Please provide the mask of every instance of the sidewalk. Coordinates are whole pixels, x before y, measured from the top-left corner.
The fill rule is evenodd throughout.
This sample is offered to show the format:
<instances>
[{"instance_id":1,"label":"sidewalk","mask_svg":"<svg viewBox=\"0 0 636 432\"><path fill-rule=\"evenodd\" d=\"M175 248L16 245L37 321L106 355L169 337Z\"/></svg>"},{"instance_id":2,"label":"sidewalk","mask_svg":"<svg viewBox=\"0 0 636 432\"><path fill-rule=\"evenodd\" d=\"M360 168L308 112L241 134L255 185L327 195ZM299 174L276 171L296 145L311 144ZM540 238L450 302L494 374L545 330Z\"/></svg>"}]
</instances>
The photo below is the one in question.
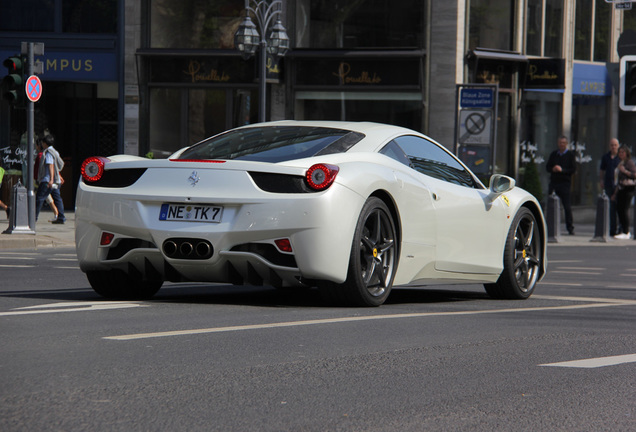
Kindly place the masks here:
<instances>
[{"instance_id":1,"label":"sidewalk","mask_svg":"<svg viewBox=\"0 0 636 432\"><path fill-rule=\"evenodd\" d=\"M42 210L36 223L35 234L29 234L17 233L7 234L1 233L9 227L9 222L4 211L0 212L0 250L15 249L35 249L45 247L75 247L74 230L75 232L75 216L73 211L65 211L66 220L66 224L53 224L48 221L53 217L53 212Z\"/></svg>"},{"instance_id":2,"label":"sidewalk","mask_svg":"<svg viewBox=\"0 0 636 432\"><path fill-rule=\"evenodd\" d=\"M74 233L75 223L75 217L74 212L70 211L65 212L67 220L65 224L59 225L48 222L52 217L52 212L43 210L36 224L35 234L0 234L0 250L15 249L35 249L45 247L75 247ZM606 242L591 241L594 236L594 220L590 212L578 208L575 212L575 235L568 235L564 224L561 228L561 234L557 243L549 243L549 247L574 246L636 246L636 240L619 240L608 237ZM9 223L3 210L0 214L0 233L9 227Z\"/></svg>"}]
</instances>

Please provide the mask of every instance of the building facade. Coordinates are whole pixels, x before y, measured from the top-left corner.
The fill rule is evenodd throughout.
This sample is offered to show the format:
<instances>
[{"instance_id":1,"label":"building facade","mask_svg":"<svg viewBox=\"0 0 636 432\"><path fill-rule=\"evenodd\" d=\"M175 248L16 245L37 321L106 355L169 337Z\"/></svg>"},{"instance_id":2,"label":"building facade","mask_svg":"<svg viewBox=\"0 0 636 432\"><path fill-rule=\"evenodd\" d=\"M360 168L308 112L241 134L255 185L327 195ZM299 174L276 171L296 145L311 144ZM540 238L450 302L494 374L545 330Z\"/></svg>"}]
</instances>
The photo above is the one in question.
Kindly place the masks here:
<instances>
[{"instance_id":1,"label":"building facade","mask_svg":"<svg viewBox=\"0 0 636 432\"><path fill-rule=\"evenodd\" d=\"M544 163L561 135L567 135L580 163L574 181L574 204L593 205L598 192L598 166L610 138L616 136L623 143L636 146L636 122L633 113L618 110L618 54L636 54L628 36L636 30L636 11L619 9L604 0L282 0L281 19L291 40L291 49L284 58L267 57L267 119L363 120L396 124L424 132L458 154L483 178L494 172L509 174L523 183L527 164L536 163L545 194L548 178ZM59 138L61 152L70 158L75 173L84 156L119 152L160 158L206 137L233 127L257 122L259 103L257 57L245 59L234 47L233 37L246 12L242 0L26 0L18 4L3 2L0 7L0 53L11 56L22 40L45 42L44 98L37 105L36 133L47 128ZM482 118L490 129L484 144L467 146L460 131L467 127L458 95L462 86L495 88L494 106ZM0 148L17 148L23 128L18 110L1 103ZM32 9L44 12L33 16Z\"/></svg>"}]
</instances>

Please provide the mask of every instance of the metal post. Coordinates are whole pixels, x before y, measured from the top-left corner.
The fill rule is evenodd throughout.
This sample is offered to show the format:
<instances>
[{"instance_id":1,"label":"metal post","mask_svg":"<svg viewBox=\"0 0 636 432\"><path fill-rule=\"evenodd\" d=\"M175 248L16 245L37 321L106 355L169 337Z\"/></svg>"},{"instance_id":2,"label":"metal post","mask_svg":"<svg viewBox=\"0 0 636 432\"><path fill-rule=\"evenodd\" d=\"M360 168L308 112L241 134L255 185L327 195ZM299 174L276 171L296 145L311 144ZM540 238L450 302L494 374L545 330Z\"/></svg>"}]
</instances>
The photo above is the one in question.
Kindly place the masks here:
<instances>
[{"instance_id":1,"label":"metal post","mask_svg":"<svg viewBox=\"0 0 636 432\"><path fill-rule=\"evenodd\" d=\"M28 218L28 223L29 227L35 235L36 222L35 219L35 205L34 182L34 156L33 152L34 146L34 102L28 100L27 117L27 168ZM30 78L34 73L34 42L29 42L27 46L28 66L28 70L27 74Z\"/></svg>"},{"instance_id":2,"label":"metal post","mask_svg":"<svg viewBox=\"0 0 636 432\"><path fill-rule=\"evenodd\" d=\"M560 218L561 214L560 209L560 200L558 196L553 192L547 199L547 212L546 219L548 234L548 243L558 243L560 239Z\"/></svg>"},{"instance_id":3,"label":"metal post","mask_svg":"<svg viewBox=\"0 0 636 432\"><path fill-rule=\"evenodd\" d=\"M266 122L266 66L267 48L267 44L265 35L261 35L259 58L259 122Z\"/></svg>"},{"instance_id":4,"label":"metal post","mask_svg":"<svg viewBox=\"0 0 636 432\"><path fill-rule=\"evenodd\" d=\"M594 237L589 241L596 242L606 242L609 235L609 199L606 194L604 190L603 190L602 194L598 196L597 202L595 226L595 230Z\"/></svg>"}]
</instances>

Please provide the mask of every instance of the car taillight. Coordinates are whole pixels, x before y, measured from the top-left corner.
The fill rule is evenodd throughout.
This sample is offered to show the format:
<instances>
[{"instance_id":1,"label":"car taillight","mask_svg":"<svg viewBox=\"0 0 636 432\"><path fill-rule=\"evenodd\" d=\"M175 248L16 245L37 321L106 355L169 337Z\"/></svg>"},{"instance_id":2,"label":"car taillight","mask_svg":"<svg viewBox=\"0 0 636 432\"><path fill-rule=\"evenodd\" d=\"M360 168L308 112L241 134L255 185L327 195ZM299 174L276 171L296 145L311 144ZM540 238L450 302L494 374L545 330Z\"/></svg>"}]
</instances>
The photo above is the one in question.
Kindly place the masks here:
<instances>
[{"instance_id":1,"label":"car taillight","mask_svg":"<svg viewBox=\"0 0 636 432\"><path fill-rule=\"evenodd\" d=\"M315 164L308 169L306 173L306 181L311 188L315 190L324 190L331 186L339 170L339 167L327 164Z\"/></svg>"},{"instance_id":2,"label":"car taillight","mask_svg":"<svg viewBox=\"0 0 636 432\"><path fill-rule=\"evenodd\" d=\"M102 232L101 238L100 241L100 245L105 246L110 245L112 242L115 236L115 234L107 232Z\"/></svg>"},{"instance_id":3,"label":"car taillight","mask_svg":"<svg viewBox=\"0 0 636 432\"><path fill-rule=\"evenodd\" d=\"M282 239L278 239L274 241L278 249L282 252L291 253L293 252L290 240L288 238L284 238Z\"/></svg>"},{"instance_id":4,"label":"car taillight","mask_svg":"<svg viewBox=\"0 0 636 432\"><path fill-rule=\"evenodd\" d=\"M88 182L95 182L101 179L104 172L104 164L110 160L103 157L89 157L82 163L81 168L81 175L84 180Z\"/></svg>"}]
</instances>

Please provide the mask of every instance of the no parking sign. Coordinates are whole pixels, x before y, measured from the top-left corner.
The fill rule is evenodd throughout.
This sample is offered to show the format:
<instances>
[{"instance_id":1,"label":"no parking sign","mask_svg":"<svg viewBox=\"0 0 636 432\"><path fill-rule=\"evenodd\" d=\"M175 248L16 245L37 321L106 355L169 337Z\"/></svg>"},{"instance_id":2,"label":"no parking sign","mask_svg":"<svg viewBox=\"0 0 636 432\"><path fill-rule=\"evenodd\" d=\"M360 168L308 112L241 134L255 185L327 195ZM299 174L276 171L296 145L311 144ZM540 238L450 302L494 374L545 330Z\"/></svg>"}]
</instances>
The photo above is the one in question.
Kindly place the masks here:
<instances>
[{"instance_id":1,"label":"no parking sign","mask_svg":"<svg viewBox=\"0 0 636 432\"><path fill-rule=\"evenodd\" d=\"M42 84L39 78L35 75L31 75L26 81L25 89L27 98L32 102L37 102L40 98L42 94Z\"/></svg>"}]
</instances>

